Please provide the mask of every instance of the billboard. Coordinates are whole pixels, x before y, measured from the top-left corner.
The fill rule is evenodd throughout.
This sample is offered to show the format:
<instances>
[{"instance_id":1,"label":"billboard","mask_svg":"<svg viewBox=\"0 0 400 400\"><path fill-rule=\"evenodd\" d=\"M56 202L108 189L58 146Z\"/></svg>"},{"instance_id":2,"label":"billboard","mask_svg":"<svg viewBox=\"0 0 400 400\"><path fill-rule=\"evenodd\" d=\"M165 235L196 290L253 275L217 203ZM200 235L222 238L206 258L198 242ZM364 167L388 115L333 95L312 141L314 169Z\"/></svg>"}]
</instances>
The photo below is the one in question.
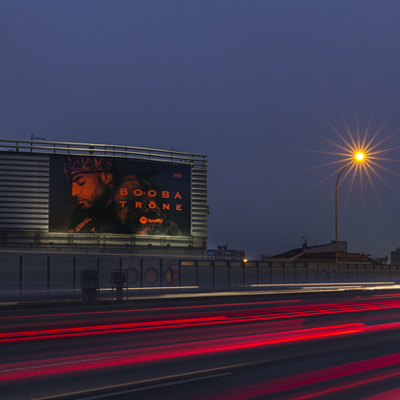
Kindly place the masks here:
<instances>
[{"instance_id":1,"label":"billboard","mask_svg":"<svg viewBox=\"0 0 400 400\"><path fill-rule=\"evenodd\" d=\"M124 158L91 156L59 155L55 154L49 156L49 231L61 233L102 233L191 236L191 167L185 165L140 161Z\"/></svg>"}]
</instances>

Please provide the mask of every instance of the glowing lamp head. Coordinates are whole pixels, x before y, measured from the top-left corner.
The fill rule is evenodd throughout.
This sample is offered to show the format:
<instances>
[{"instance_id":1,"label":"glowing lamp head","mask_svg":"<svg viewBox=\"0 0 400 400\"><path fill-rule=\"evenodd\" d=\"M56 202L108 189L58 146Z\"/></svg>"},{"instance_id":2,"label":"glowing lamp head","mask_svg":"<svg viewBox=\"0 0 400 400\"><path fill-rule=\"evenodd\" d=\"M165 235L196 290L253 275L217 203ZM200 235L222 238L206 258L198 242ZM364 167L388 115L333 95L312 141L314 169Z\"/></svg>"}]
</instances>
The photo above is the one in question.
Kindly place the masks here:
<instances>
[{"instance_id":1,"label":"glowing lamp head","mask_svg":"<svg viewBox=\"0 0 400 400\"><path fill-rule=\"evenodd\" d=\"M358 161L362 161L365 157L364 153L360 152L357 152L355 155L356 160Z\"/></svg>"}]
</instances>

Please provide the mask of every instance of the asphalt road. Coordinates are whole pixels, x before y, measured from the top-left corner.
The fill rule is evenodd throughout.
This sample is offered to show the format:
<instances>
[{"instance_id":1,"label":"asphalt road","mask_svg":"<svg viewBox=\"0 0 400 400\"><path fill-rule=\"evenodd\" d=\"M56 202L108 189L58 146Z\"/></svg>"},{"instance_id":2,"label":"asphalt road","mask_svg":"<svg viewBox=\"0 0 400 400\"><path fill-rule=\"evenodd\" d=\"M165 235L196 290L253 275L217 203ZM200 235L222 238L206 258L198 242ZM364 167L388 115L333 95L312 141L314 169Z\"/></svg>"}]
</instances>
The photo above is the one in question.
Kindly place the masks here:
<instances>
[{"instance_id":1,"label":"asphalt road","mask_svg":"<svg viewBox=\"0 0 400 400\"><path fill-rule=\"evenodd\" d=\"M138 308L103 308L95 311L71 310L32 311L17 315L1 312L0 345L0 400L41 399L227 399L247 399L254 398L277 399L358 399L379 400L400 398L400 295L392 291L379 293L370 291L356 293L332 292L316 296L298 294L286 297L270 297L248 300L242 298L230 303L169 306L142 306Z\"/></svg>"}]
</instances>

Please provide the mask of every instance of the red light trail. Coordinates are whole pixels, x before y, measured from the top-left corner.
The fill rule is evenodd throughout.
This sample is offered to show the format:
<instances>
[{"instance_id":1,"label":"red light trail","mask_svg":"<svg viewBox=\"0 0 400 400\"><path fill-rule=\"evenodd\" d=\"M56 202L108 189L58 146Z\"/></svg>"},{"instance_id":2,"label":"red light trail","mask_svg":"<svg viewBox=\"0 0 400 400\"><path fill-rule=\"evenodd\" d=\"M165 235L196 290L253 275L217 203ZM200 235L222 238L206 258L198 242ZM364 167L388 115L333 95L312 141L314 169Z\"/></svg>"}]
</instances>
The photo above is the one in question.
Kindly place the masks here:
<instances>
[{"instance_id":1,"label":"red light trail","mask_svg":"<svg viewBox=\"0 0 400 400\"><path fill-rule=\"evenodd\" d=\"M365 330L365 325L360 323L345 325L329 326L317 328L278 332L266 334L200 341L163 346L156 346L140 349L100 354L90 358L86 358L82 356L68 357L58 359L35 361L0 366L0 381L51 374L105 367L109 367L133 363L140 363L152 361L164 361L171 358L202 356L220 352L227 352L235 350L245 350L251 348L317 339L359 333Z\"/></svg>"},{"instance_id":2,"label":"red light trail","mask_svg":"<svg viewBox=\"0 0 400 400\"><path fill-rule=\"evenodd\" d=\"M113 310L102 310L68 313L68 316L88 316L109 314L112 315L120 314L143 313L150 311L171 311L199 309L203 309L206 310L211 309L226 308L224 307L234 308L248 306L254 306L263 305L267 306L272 304L301 303L303 300L282 300L278 301L247 302L236 303L209 304L205 305L181 306L168 307L146 308L141 309L133 308L135 309ZM52 313L53 314L40 314L30 315L29 318L37 318L61 316L65 316L65 313L60 313L56 314ZM20 319L20 316L4 316L1 320L7 320Z\"/></svg>"},{"instance_id":3,"label":"red light trail","mask_svg":"<svg viewBox=\"0 0 400 400\"><path fill-rule=\"evenodd\" d=\"M174 329L194 327L202 327L214 325L219 325L234 324L246 322L263 322L275 320L324 315L370 311L395 309L400 307L400 300L386 300L378 302L336 303L326 303L322 305L310 306L281 307L271 308L260 313L258 310L226 312L222 315L210 316L195 318L189 318L136 322L125 322L96 325L92 324L72 327L54 328L30 330L12 331L0 333L0 343L6 343L23 341L38 340L73 337L106 334L163 329Z\"/></svg>"},{"instance_id":4,"label":"red light trail","mask_svg":"<svg viewBox=\"0 0 400 400\"><path fill-rule=\"evenodd\" d=\"M311 390L307 393L300 396L280 397L280 399L293 400L304 400L337 392L339 393L347 390L378 381L395 377L400 375L400 368L398 367L391 371L376 371L378 370L399 365L400 363L400 353L376 358L352 363L299 374L294 376L286 377L251 385L244 386L238 389L221 392L214 396L210 396L207 400L244 400L286 391L293 389L314 385L324 382L336 380L340 378L352 377L353 381L349 383L341 384L335 382L328 388L320 390ZM373 371L374 375L363 378L359 374Z\"/></svg>"},{"instance_id":5,"label":"red light trail","mask_svg":"<svg viewBox=\"0 0 400 400\"><path fill-rule=\"evenodd\" d=\"M109 311L97 313L50 314L40 319L27 316L17 320L9 318L1 326L0 343L10 344L2 347L3 363L0 367L0 382L7 387L54 380L65 381L79 377L118 375L120 371L145 371L153 379L153 369L161 371L171 365L183 365L184 374L199 374L215 367L224 369L240 366L240 370L260 364L265 369L272 368L271 360L284 363L287 358L295 360L304 356L316 357L340 349L358 349L360 343L386 343L382 338L397 338L400 330L400 300L383 297L372 299L372 294L369 299L361 298L351 301L283 305L279 302L266 302L266 306L241 308L212 306L182 307L177 314L174 308L150 309L149 314L143 315L147 310L124 310L113 315ZM342 365L303 373L304 369L292 368L295 374L268 381L263 381L250 385L248 380L231 392L227 389L215 396L215 399L244 399L281 392L286 400L312 399L317 396L334 395L340 391L351 391L360 386L400 376L400 353L390 357L376 357L389 351L375 354L374 359L353 363L350 357ZM46 341L46 339L80 338L75 341ZM324 366L337 365L335 358L329 362ZM32 354L22 354L28 349L33 349ZM100 378L99 385L105 384ZM322 364L318 361L317 368Z\"/></svg>"}]
</instances>

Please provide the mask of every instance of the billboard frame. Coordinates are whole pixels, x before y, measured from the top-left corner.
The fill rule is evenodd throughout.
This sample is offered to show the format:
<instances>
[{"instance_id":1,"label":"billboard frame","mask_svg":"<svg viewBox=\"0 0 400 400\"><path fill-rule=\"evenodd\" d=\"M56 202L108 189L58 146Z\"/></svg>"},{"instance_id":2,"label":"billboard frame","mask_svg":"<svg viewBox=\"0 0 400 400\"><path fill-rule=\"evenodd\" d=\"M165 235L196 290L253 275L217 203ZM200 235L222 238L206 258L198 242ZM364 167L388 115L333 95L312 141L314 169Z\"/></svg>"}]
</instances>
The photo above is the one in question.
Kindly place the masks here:
<instances>
[{"instance_id":1,"label":"billboard frame","mask_svg":"<svg viewBox=\"0 0 400 400\"><path fill-rule=\"evenodd\" d=\"M0 235L7 238L34 234L40 244L52 238L59 243L78 243L83 240L86 245L110 242L118 243L122 240L133 245L147 245L183 247L206 247L208 206L207 201L207 156L198 154L177 151L171 147L170 151L157 149L131 146L37 140L0 140L0 151L3 156L0 159L0 185L2 189L0 197ZM50 233L48 229L48 195L44 189L49 173L48 162L50 154L81 156L113 157L145 162L190 166L191 176L190 202L191 206L190 221L190 235L176 237L137 235L117 235L119 239L113 235L102 235L98 237L81 233L73 234L69 233L59 234ZM21 217L18 217L19 212L11 213L13 205L12 198L21 194L21 189L30 181L30 192L24 194L24 200L31 195L33 200L20 205ZM10 186L13 176L17 176L16 183ZM40 182L35 182L36 176L40 176ZM41 214L35 214L37 209L41 209ZM32 169L33 163L38 166ZM39 203L34 199L40 198ZM28 214L31 219L27 219ZM42 223L37 222L41 219Z\"/></svg>"}]
</instances>

